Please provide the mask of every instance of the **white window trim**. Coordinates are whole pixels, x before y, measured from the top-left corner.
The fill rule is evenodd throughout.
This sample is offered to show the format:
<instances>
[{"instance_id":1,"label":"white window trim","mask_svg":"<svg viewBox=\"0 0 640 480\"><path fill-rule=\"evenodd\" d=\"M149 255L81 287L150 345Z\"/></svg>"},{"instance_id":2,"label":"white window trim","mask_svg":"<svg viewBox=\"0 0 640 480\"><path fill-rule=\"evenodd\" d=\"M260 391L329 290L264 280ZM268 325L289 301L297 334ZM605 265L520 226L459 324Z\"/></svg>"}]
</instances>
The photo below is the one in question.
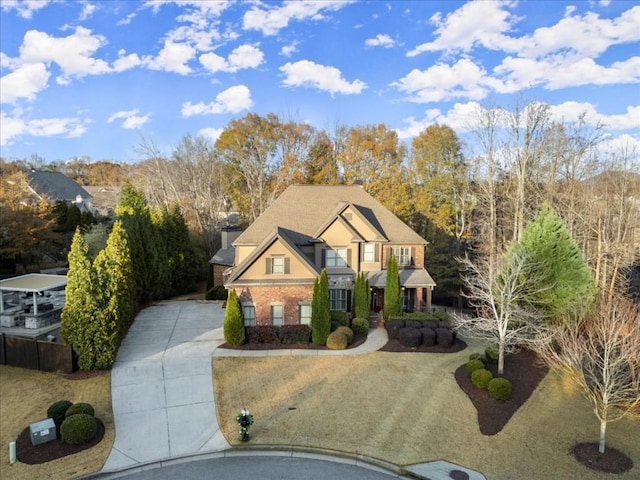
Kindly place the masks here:
<instances>
[{"instance_id":1,"label":"white window trim","mask_svg":"<svg viewBox=\"0 0 640 480\"><path fill-rule=\"evenodd\" d=\"M348 258L348 247L337 247L335 248L327 248L325 251L325 266L328 268L343 268L348 266L347 258Z\"/></svg>"},{"instance_id":2,"label":"white window trim","mask_svg":"<svg viewBox=\"0 0 640 480\"><path fill-rule=\"evenodd\" d=\"M283 326L284 324L284 313L285 315L284 308L284 304L282 303L272 303L270 306L270 315L271 325L276 326ZM282 311L281 323L277 324L274 321L275 319L273 315L273 308L276 307L280 307Z\"/></svg>"}]
</instances>

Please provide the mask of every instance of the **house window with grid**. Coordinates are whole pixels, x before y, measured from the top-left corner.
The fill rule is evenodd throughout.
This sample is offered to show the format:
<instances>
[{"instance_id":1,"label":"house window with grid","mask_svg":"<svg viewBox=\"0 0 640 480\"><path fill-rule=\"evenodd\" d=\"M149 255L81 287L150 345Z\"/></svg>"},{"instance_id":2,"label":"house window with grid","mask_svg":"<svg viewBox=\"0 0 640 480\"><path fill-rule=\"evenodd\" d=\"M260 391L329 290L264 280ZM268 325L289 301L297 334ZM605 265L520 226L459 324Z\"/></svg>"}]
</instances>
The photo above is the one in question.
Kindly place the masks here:
<instances>
[{"instance_id":1,"label":"house window with grid","mask_svg":"<svg viewBox=\"0 0 640 480\"><path fill-rule=\"evenodd\" d=\"M290 269L289 264L289 259L284 256L281 255L277 256L273 256L266 258L266 274L288 274Z\"/></svg>"},{"instance_id":2,"label":"house window with grid","mask_svg":"<svg viewBox=\"0 0 640 480\"><path fill-rule=\"evenodd\" d=\"M284 323L284 309L282 304L275 304L271 306L271 321L272 325L277 326L282 326Z\"/></svg>"},{"instance_id":3,"label":"house window with grid","mask_svg":"<svg viewBox=\"0 0 640 480\"><path fill-rule=\"evenodd\" d=\"M299 322L300 324L309 325L311 324L312 309L310 304L300 304L299 307Z\"/></svg>"},{"instance_id":4,"label":"house window with grid","mask_svg":"<svg viewBox=\"0 0 640 480\"><path fill-rule=\"evenodd\" d=\"M326 251L325 266L329 268L334 267L347 267L347 254L348 256L347 248L336 248L334 249L327 249Z\"/></svg>"},{"instance_id":5,"label":"house window with grid","mask_svg":"<svg viewBox=\"0 0 640 480\"><path fill-rule=\"evenodd\" d=\"M391 250L392 255L396 257L398 265L411 265L411 248L407 247L392 247Z\"/></svg>"},{"instance_id":6,"label":"house window with grid","mask_svg":"<svg viewBox=\"0 0 640 480\"><path fill-rule=\"evenodd\" d=\"M342 289L329 289L330 297L330 310L347 311L347 297L350 290Z\"/></svg>"},{"instance_id":7,"label":"house window with grid","mask_svg":"<svg viewBox=\"0 0 640 480\"><path fill-rule=\"evenodd\" d=\"M365 243L364 245L363 260L365 262L374 262L375 260L375 244L371 243Z\"/></svg>"},{"instance_id":8,"label":"house window with grid","mask_svg":"<svg viewBox=\"0 0 640 480\"><path fill-rule=\"evenodd\" d=\"M242 307L243 311L244 323L245 326L255 326L256 324L255 313L255 306L253 305L243 305Z\"/></svg>"}]
</instances>

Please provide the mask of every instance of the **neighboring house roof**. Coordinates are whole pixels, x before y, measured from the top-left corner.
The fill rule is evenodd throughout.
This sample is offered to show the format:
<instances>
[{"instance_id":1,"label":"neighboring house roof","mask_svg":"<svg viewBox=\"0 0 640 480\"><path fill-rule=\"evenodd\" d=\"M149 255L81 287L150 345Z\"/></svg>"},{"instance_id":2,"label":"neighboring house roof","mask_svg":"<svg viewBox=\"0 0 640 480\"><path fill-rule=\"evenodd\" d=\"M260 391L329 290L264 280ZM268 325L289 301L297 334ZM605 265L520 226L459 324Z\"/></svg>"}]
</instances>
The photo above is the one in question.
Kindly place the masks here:
<instances>
[{"instance_id":1,"label":"neighboring house roof","mask_svg":"<svg viewBox=\"0 0 640 480\"><path fill-rule=\"evenodd\" d=\"M119 200L120 191L120 187L110 186L85 186L84 189L89 193L92 198L92 203L93 207L97 208L99 213L105 217L114 213Z\"/></svg>"},{"instance_id":2,"label":"neighboring house roof","mask_svg":"<svg viewBox=\"0 0 640 480\"><path fill-rule=\"evenodd\" d=\"M370 195L360 186L332 186L298 185L289 187L235 240L234 245L258 245L278 227L286 228L288 236L294 244L301 245L316 242L323 229L330 225L349 205L376 233L378 238L370 240L380 241L385 240L391 243L406 244L426 244L425 240Z\"/></svg>"},{"instance_id":3,"label":"neighboring house roof","mask_svg":"<svg viewBox=\"0 0 640 480\"><path fill-rule=\"evenodd\" d=\"M91 199L91 195L81 186L73 180L60 172L38 171L30 171L27 175L30 188L40 197L47 197L54 202L58 200L75 201L79 194L85 200Z\"/></svg>"},{"instance_id":4,"label":"neighboring house roof","mask_svg":"<svg viewBox=\"0 0 640 480\"><path fill-rule=\"evenodd\" d=\"M215 254L209 261L209 263L214 264L227 266L231 266L234 264L235 254L235 247L230 247L226 249L219 249Z\"/></svg>"},{"instance_id":5,"label":"neighboring house roof","mask_svg":"<svg viewBox=\"0 0 640 480\"><path fill-rule=\"evenodd\" d=\"M259 259L262 255L274 242L279 241L289 250L291 254L311 271L315 276L321 273L317 266L307 257L293 241L290 237L291 232L278 227L269 235L264 240L254 251L237 266L230 270L226 283L230 284L237 280L253 263ZM286 278L281 280L269 280L269 284L280 283L300 283L299 280Z\"/></svg>"},{"instance_id":6,"label":"neighboring house roof","mask_svg":"<svg viewBox=\"0 0 640 480\"><path fill-rule=\"evenodd\" d=\"M427 286L435 286L436 284L428 272L423 268L419 269L400 269L398 272L400 280L400 283L403 287L412 288ZM370 287L383 288L386 286L387 270L381 270L383 271L365 272L365 277L369 282Z\"/></svg>"}]
</instances>

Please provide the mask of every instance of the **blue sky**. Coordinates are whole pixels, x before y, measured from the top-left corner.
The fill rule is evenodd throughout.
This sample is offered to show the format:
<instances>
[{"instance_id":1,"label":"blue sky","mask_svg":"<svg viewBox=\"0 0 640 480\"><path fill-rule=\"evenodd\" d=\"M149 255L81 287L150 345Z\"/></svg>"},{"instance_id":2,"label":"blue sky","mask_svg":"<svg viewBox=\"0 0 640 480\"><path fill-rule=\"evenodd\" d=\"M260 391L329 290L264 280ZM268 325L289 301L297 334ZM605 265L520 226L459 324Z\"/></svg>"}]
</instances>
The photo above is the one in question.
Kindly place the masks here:
<instances>
[{"instance_id":1,"label":"blue sky","mask_svg":"<svg viewBox=\"0 0 640 480\"><path fill-rule=\"evenodd\" d=\"M264 115L271 112L330 131L338 124L353 126L383 122L407 141L434 122L450 125L464 138L478 108L493 106L512 107L517 101L538 100L551 104L554 120L573 121L585 111L587 123L604 123L608 132L603 149L640 148L640 7L636 1L399 1L183 1L93 1L1 0L0 48L1 82L0 150L4 158L27 158L34 153L50 161L89 155L94 160L138 160L134 149L141 135L151 139L167 154L186 134L202 134L215 139L230 120L255 112Z\"/></svg>"}]
</instances>

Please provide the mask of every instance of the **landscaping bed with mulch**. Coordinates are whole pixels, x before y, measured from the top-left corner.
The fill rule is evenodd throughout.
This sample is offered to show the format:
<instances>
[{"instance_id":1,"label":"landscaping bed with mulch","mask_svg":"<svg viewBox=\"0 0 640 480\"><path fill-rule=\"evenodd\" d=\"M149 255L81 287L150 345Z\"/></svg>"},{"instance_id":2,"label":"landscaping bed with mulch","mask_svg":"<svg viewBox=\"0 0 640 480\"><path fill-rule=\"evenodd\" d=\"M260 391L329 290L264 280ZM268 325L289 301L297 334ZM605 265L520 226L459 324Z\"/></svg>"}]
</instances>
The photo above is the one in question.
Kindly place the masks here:
<instances>
[{"instance_id":1,"label":"landscaping bed with mulch","mask_svg":"<svg viewBox=\"0 0 640 480\"><path fill-rule=\"evenodd\" d=\"M625 454L614 448L606 446L604 454L599 453L597 443L579 443L573 448L571 452L575 458L583 464L592 469L598 471L617 474L626 472L632 468L633 464L632 460Z\"/></svg>"},{"instance_id":2,"label":"landscaping bed with mulch","mask_svg":"<svg viewBox=\"0 0 640 480\"><path fill-rule=\"evenodd\" d=\"M31 465L45 463L66 456L75 454L88 449L98 444L103 438L105 431L105 427L102 421L96 418L97 427L95 436L89 443L81 445L73 445L64 443L58 434L56 440L35 446L31 443L29 427L25 428L20 434L16 440L16 450L17 458L20 462Z\"/></svg>"},{"instance_id":3,"label":"landscaping bed with mulch","mask_svg":"<svg viewBox=\"0 0 640 480\"><path fill-rule=\"evenodd\" d=\"M407 347L401 344L399 340L395 339L389 339L388 342L378 351L387 352L395 352L400 353L407 352L430 353L455 353L463 350L467 348L467 344L461 339L456 339L452 346L437 345L439 344L431 345L422 345L415 347Z\"/></svg>"},{"instance_id":4,"label":"landscaping bed with mulch","mask_svg":"<svg viewBox=\"0 0 640 480\"><path fill-rule=\"evenodd\" d=\"M277 343L246 343L240 346L232 346L225 343L220 346L221 348L236 350L250 350L254 351L259 350L272 350L295 349L320 350L331 350L324 345L321 345L313 343L295 343L291 344ZM362 334L354 334L352 342L348 345L347 350L352 349L361 345L366 341L368 335Z\"/></svg>"}]
</instances>

